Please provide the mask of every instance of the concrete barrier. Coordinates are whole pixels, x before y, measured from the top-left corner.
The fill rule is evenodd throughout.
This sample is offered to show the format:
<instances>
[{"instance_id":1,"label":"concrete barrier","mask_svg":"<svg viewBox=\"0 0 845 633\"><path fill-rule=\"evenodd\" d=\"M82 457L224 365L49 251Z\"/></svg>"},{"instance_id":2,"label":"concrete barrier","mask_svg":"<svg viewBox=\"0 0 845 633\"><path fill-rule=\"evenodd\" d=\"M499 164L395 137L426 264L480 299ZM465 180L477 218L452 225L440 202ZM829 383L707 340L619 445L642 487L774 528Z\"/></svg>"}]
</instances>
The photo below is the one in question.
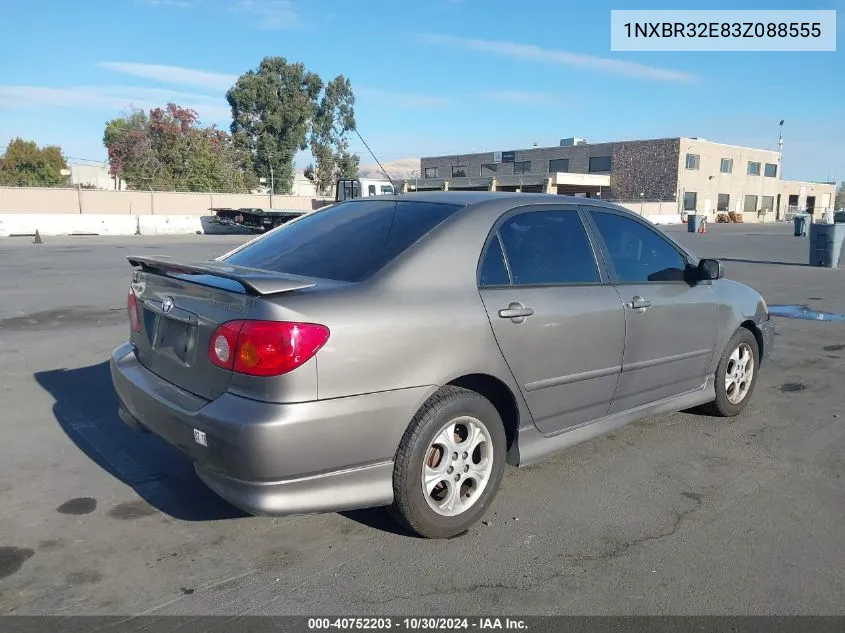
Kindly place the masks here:
<instances>
[{"instance_id":1,"label":"concrete barrier","mask_svg":"<svg viewBox=\"0 0 845 633\"><path fill-rule=\"evenodd\" d=\"M649 215L645 217L654 224L682 224L682 219L680 214L661 214L659 215Z\"/></svg>"},{"instance_id":2,"label":"concrete barrier","mask_svg":"<svg viewBox=\"0 0 845 633\"><path fill-rule=\"evenodd\" d=\"M0 237L35 235L36 230L43 236L90 235L107 235L120 236L141 234L146 235L229 234L250 234L251 231L242 227L222 226L211 221L211 216L171 215L127 215L123 216L90 214L69 215L65 214L0 214Z\"/></svg>"},{"instance_id":3,"label":"concrete barrier","mask_svg":"<svg viewBox=\"0 0 845 633\"><path fill-rule=\"evenodd\" d=\"M0 236L34 235L36 230L43 236L74 235L132 235L137 232L138 216L89 215L43 214L0 214Z\"/></svg>"}]
</instances>

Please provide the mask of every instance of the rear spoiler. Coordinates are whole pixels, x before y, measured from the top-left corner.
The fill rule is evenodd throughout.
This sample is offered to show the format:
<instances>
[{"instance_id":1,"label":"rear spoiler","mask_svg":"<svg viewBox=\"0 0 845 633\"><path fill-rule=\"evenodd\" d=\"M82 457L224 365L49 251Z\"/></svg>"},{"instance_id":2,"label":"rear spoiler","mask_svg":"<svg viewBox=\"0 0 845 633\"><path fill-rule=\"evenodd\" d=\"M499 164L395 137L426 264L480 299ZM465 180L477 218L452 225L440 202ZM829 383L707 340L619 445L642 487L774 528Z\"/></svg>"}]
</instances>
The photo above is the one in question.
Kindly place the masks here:
<instances>
[{"instance_id":1,"label":"rear spoiler","mask_svg":"<svg viewBox=\"0 0 845 633\"><path fill-rule=\"evenodd\" d=\"M179 273L191 275L208 275L237 282L250 292L259 295L270 295L303 289L315 286L317 282L309 278L240 266L234 266L218 261L180 262L166 256L149 257L143 256L128 256L128 262L134 267L139 267L145 271L162 273Z\"/></svg>"}]
</instances>

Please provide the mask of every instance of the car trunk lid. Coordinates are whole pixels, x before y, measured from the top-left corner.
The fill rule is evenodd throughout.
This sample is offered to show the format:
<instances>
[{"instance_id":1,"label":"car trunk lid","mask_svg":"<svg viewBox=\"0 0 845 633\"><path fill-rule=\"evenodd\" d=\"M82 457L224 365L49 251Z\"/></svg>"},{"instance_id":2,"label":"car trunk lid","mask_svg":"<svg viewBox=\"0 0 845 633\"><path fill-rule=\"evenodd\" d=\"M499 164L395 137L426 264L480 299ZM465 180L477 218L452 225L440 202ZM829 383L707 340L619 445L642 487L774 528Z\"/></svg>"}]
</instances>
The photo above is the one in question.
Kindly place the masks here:
<instances>
[{"instance_id":1,"label":"car trunk lid","mask_svg":"<svg viewBox=\"0 0 845 633\"><path fill-rule=\"evenodd\" d=\"M136 298L140 320L140 332L132 331L131 336L139 362L153 373L186 391L208 400L215 399L227 391L232 380L232 372L213 364L209 358L208 350L212 335L223 322L247 318L260 297L298 290L314 286L316 282L311 279L245 267L228 265L218 261L180 262L168 257L128 257L130 264L136 267L130 290Z\"/></svg>"}]
</instances>

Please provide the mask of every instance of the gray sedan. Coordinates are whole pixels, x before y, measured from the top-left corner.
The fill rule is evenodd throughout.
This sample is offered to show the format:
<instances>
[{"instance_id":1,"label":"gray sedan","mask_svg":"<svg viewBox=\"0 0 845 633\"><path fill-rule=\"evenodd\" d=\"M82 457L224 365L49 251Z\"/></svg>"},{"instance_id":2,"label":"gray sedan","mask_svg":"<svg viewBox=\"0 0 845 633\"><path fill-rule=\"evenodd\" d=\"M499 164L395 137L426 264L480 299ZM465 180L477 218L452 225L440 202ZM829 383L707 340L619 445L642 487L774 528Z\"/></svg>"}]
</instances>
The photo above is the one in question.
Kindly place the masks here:
<instances>
[{"instance_id":1,"label":"gray sedan","mask_svg":"<svg viewBox=\"0 0 845 633\"><path fill-rule=\"evenodd\" d=\"M154 432L186 453L202 480L220 496L251 514L303 514L388 505L397 519L422 536L445 539L467 530L489 508L507 464L522 466L645 417L701 405L714 415L735 416L747 405L774 334L765 301L753 289L724 278L720 261L697 258L645 219L618 206L592 199L527 194L437 192L346 201L301 217L211 261L186 262L164 257L129 257L135 269L128 294L129 341L113 351L111 370L123 421L141 430Z\"/></svg>"}]
</instances>

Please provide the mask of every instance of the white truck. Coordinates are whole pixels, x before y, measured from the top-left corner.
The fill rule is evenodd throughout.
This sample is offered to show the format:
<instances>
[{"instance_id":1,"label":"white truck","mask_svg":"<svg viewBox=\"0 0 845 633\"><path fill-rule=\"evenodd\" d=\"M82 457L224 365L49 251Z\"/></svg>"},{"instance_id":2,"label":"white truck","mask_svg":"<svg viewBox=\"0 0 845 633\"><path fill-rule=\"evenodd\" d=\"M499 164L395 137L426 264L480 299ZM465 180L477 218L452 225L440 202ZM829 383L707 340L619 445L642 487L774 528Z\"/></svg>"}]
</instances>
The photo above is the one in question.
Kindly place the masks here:
<instances>
[{"instance_id":1,"label":"white truck","mask_svg":"<svg viewBox=\"0 0 845 633\"><path fill-rule=\"evenodd\" d=\"M335 202L339 202L344 200L381 195L392 195L396 193L394 186L391 181L375 179L360 178L358 179L342 179L337 181L336 188Z\"/></svg>"}]
</instances>

